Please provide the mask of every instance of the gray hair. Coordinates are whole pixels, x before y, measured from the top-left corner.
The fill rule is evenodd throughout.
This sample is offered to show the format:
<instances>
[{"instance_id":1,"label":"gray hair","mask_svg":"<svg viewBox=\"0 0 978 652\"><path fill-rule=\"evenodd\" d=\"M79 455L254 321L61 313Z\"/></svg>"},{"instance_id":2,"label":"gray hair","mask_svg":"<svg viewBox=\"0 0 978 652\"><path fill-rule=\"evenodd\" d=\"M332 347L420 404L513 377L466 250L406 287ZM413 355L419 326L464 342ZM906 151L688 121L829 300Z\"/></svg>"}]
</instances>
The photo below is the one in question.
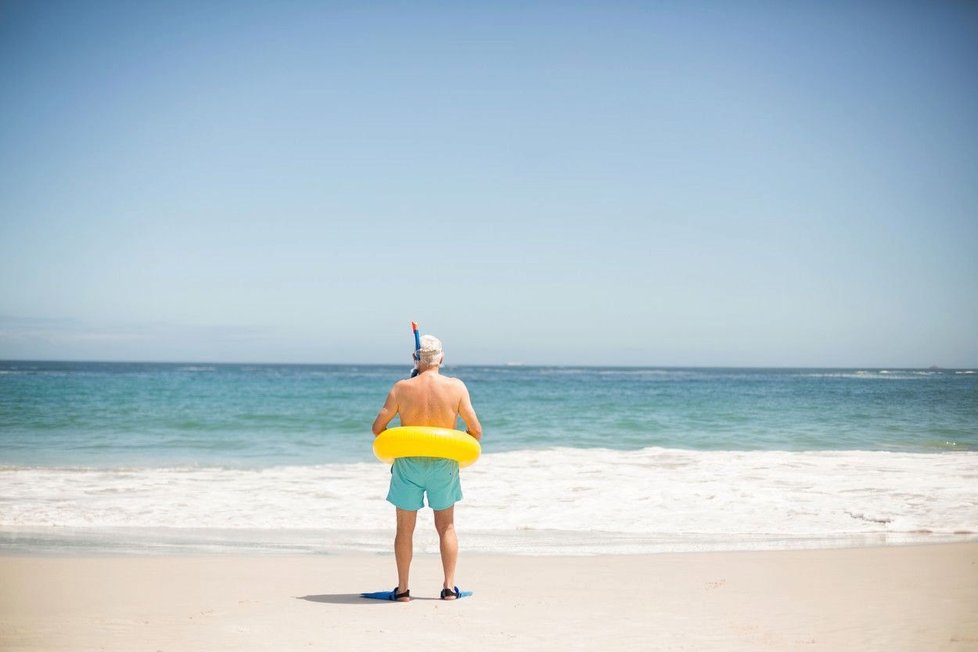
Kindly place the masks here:
<instances>
[{"instance_id":1,"label":"gray hair","mask_svg":"<svg viewBox=\"0 0 978 652\"><path fill-rule=\"evenodd\" d=\"M419 362L426 365L441 364L443 353L443 347L441 342L438 338L427 334L420 337L421 348L418 352Z\"/></svg>"}]
</instances>

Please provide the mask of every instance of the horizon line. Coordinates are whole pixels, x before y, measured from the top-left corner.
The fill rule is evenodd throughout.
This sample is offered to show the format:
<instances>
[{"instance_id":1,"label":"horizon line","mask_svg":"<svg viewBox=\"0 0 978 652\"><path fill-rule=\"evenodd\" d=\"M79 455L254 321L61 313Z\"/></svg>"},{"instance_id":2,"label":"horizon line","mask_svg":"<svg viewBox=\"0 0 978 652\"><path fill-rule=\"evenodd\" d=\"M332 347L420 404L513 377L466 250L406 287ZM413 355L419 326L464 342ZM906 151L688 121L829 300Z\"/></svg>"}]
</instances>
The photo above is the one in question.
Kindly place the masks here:
<instances>
[{"instance_id":1,"label":"horizon line","mask_svg":"<svg viewBox=\"0 0 978 652\"><path fill-rule=\"evenodd\" d=\"M775 369L779 370L802 369L855 370L873 369L878 370L949 371L974 371L978 366L950 367L935 365L924 367L917 366L885 365L822 366L804 365L698 365L654 364L610 364L604 365L568 363L554 364L510 362L506 363L466 363L446 365L442 368L464 367L533 368L654 369ZM335 366L410 367L403 362L311 362L171 360L125 360L36 358L32 359L0 358L0 364L58 363L71 364L138 364L233 366L249 365L264 366Z\"/></svg>"}]
</instances>

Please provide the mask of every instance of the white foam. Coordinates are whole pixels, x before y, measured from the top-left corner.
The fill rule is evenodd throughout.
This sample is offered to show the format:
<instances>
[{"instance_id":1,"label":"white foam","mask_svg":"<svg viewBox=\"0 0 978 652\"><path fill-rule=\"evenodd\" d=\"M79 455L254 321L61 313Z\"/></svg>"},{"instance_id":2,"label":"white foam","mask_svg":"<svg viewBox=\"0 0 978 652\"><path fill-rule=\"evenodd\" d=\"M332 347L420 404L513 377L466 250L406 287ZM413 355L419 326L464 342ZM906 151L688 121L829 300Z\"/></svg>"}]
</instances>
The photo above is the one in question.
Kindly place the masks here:
<instances>
[{"instance_id":1,"label":"white foam","mask_svg":"<svg viewBox=\"0 0 978 652\"><path fill-rule=\"evenodd\" d=\"M893 542L921 536L974 536L978 531L978 452L923 454L879 452L720 452L653 448L642 450L566 449L488 454L462 474L466 498L456 510L460 531L477 534L476 545L488 551L570 553L698 549L817 546L829 541ZM370 549L387 545L393 508L384 501L390 470L382 464L360 463L251 470L213 468L100 470L0 467L0 529L107 528L266 532L282 537L293 531L297 540L314 531L321 541ZM420 550L438 550L432 532L420 538Z\"/></svg>"},{"instance_id":2,"label":"white foam","mask_svg":"<svg viewBox=\"0 0 978 652\"><path fill-rule=\"evenodd\" d=\"M885 370L873 371L860 370L856 371L839 371L810 372L801 375L812 378L831 378L848 379L871 380L904 380L925 379L935 375L943 375L942 371L901 371L903 372Z\"/></svg>"}]
</instances>

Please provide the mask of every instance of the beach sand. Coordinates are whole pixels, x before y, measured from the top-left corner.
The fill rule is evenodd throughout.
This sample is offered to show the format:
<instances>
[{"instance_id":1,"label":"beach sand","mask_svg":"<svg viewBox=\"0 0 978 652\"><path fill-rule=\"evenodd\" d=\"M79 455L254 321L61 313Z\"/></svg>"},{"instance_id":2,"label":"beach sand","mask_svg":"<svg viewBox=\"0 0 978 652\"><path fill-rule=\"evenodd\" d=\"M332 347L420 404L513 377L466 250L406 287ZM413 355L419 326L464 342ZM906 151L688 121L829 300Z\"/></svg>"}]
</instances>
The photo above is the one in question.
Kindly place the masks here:
<instances>
[{"instance_id":1,"label":"beach sand","mask_svg":"<svg viewBox=\"0 0 978 652\"><path fill-rule=\"evenodd\" d=\"M978 543L851 549L568 557L461 555L458 583L476 595L454 603L439 601L440 563L437 556L416 556L412 577L412 603L404 604L364 600L357 593L391 588L394 582L393 558L389 555L297 556L0 556L0 650L300 650L428 649L557 650L978 650Z\"/></svg>"}]
</instances>

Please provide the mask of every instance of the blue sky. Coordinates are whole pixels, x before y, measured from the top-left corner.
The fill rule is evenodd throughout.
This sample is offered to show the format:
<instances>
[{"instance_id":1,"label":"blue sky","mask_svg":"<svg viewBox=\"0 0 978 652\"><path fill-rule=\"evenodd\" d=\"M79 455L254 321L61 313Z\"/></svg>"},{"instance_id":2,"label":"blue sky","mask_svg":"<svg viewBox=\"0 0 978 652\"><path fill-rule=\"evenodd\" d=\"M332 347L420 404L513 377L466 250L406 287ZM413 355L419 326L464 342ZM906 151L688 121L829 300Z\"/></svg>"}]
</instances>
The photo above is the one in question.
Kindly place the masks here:
<instances>
[{"instance_id":1,"label":"blue sky","mask_svg":"<svg viewBox=\"0 0 978 652\"><path fill-rule=\"evenodd\" d=\"M350 3L328 2L90 3L0 2L0 358L306 362L399 362L409 359L411 319L444 340L449 363L807 366L978 366L978 6L973 3L838 2Z\"/></svg>"}]
</instances>

